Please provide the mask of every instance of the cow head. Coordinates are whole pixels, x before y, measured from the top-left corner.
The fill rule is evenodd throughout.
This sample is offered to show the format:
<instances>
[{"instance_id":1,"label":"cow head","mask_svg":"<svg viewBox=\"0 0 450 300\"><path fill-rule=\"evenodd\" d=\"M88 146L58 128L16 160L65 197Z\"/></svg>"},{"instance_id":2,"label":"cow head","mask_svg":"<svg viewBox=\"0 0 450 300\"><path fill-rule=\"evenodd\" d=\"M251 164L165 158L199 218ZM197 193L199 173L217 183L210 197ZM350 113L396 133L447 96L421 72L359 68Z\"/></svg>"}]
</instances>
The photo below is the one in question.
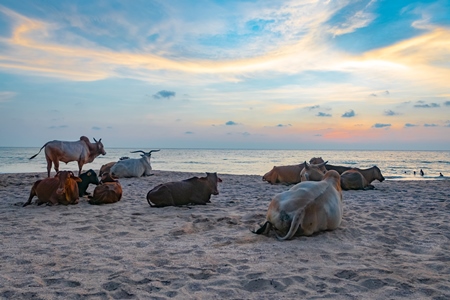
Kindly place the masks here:
<instances>
[{"instance_id":1,"label":"cow head","mask_svg":"<svg viewBox=\"0 0 450 300\"><path fill-rule=\"evenodd\" d=\"M79 177L86 182L90 184L93 184L98 185L99 183L98 177L94 170L91 169L86 172L80 175Z\"/></svg>"},{"instance_id":2,"label":"cow head","mask_svg":"<svg viewBox=\"0 0 450 300\"><path fill-rule=\"evenodd\" d=\"M220 179L217 175L217 173L208 173L207 171L206 175L207 174L206 178L209 183L210 187L211 187L212 191L211 193L214 195L218 195L219 193L218 189L217 188L217 183L222 182L221 177Z\"/></svg>"},{"instance_id":3,"label":"cow head","mask_svg":"<svg viewBox=\"0 0 450 300\"><path fill-rule=\"evenodd\" d=\"M60 171L54 176L59 180L59 184L57 189L56 192L58 195L64 194L66 191L66 186L71 186L69 181L73 180L76 182L80 182L82 181L79 177L75 176L73 172L71 171Z\"/></svg>"},{"instance_id":4,"label":"cow head","mask_svg":"<svg viewBox=\"0 0 450 300\"><path fill-rule=\"evenodd\" d=\"M322 157L314 157L310 159L309 163L312 164L319 164L324 163L324 159L323 161Z\"/></svg>"},{"instance_id":5,"label":"cow head","mask_svg":"<svg viewBox=\"0 0 450 300\"><path fill-rule=\"evenodd\" d=\"M104 149L104 147L101 141L101 137L98 141L94 138L93 139L95 142L96 146L96 150L98 154L100 154L105 155L106 153Z\"/></svg>"},{"instance_id":6,"label":"cow head","mask_svg":"<svg viewBox=\"0 0 450 300\"><path fill-rule=\"evenodd\" d=\"M301 181L321 181L326 171L325 167L324 167L327 162L325 162L318 164L307 164L305 160L304 165L306 166L302 170L300 174L301 176Z\"/></svg>"},{"instance_id":7,"label":"cow head","mask_svg":"<svg viewBox=\"0 0 450 300\"><path fill-rule=\"evenodd\" d=\"M384 176L382 174L380 169L376 166L374 166L373 169L373 175L374 179L376 179L381 182L385 180Z\"/></svg>"}]
</instances>

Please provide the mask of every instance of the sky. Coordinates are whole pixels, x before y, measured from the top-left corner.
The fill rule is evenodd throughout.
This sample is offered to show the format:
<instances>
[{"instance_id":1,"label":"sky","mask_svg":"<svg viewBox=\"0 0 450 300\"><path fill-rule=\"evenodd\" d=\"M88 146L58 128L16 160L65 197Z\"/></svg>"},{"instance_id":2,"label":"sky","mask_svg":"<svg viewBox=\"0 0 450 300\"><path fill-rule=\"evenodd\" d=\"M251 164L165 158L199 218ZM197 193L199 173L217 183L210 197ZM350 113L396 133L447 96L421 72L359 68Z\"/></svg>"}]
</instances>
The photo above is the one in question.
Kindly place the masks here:
<instances>
[{"instance_id":1,"label":"sky","mask_svg":"<svg viewBox=\"0 0 450 300\"><path fill-rule=\"evenodd\" d=\"M356 0L237 1L233 0L122 0L35 0L31 1L1 0L0 5L0 147L40 147L50 140L77 140L83 135L102 140L105 147L170 148L293 149L414 150L450 150L450 1Z\"/></svg>"}]
</instances>

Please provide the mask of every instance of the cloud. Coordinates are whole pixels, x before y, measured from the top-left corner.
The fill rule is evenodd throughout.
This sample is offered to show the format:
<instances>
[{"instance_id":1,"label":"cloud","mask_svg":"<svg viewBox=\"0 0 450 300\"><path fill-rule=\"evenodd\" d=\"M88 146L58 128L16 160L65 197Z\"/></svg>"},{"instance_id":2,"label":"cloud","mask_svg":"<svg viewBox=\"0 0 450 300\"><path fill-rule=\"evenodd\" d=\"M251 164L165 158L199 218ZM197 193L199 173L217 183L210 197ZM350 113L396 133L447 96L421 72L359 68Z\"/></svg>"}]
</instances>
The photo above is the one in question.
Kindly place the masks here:
<instances>
[{"instance_id":1,"label":"cloud","mask_svg":"<svg viewBox=\"0 0 450 300\"><path fill-rule=\"evenodd\" d=\"M389 116L395 116L400 114L391 110L385 110L384 113L384 115Z\"/></svg>"},{"instance_id":2,"label":"cloud","mask_svg":"<svg viewBox=\"0 0 450 300\"><path fill-rule=\"evenodd\" d=\"M433 108L440 107L440 105L436 103L424 103L424 101L418 101L419 104L414 105L414 107L419 108Z\"/></svg>"},{"instance_id":3,"label":"cloud","mask_svg":"<svg viewBox=\"0 0 450 300\"><path fill-rule=\"evenodd\" d=\"M310 111L316 109L320 108L320 105L315 105L311 106L305 107L305 109L310 110Z\"/></svg>"},{"instance_id":4,"label":"cloud","mask_svg":"<svg viewBox=\"0 0 450 300\"><path fill-rule=\"evenodd\" d=\"M189 135L193 134L195 133L191 131L187 131L185 132L184 133L184 134Z\"/></svg>"},{"instance_id":5,"label":"cloud","mask_svg":"<svg viewBox=\"0 0 450 300\"><path fill-rule=\"evenodd\" d=\"M283 127L289 127L293 125L289 124L279 124L277 125L275 126L280 128Z\"/></svg>"},{"instance_id":6,"label":"cloud","mask_svg":"<svg viewBox=\"0 0 450 300\"><path fill-rule=\"evenodd\" d=\"M410 127L414 127L418 126L418 125L410 123L407 123L403 126L406 128Z\"/></svg>"},{"instance_id":7,"label":"cloud","mask_svg":"<svg viewBox=\"0 0 450 300\"><path fill-rule=\"evenodd\" d=\"M162 91L160 91L154 95L152 96L156 99L166 98L175 97L176 93L172 91L160 90Z\"/></svg>"},{"instance_id":8,"label":"cloud","mask_svg":"<svg viewBox=\"0 0 450 300\"><path fill-rule=\"evenodd\" d=\"M349 118L354 117L356 115L354 111L352 110L350 110L346 112L340 117Z\"/></svg>"},{"instance_id":9,"label":"cloud","mask_svg":"<svg viewBox=\"0 0 450 300\"><path fill-rule=\"evenodd\" d=\"M369 11L373 1L370 1L367 6L360 10L353 12L355 10L350 10L352 14L344 17L344 19L335 26L329 30L333 35L337 36L354 32L355 31L360 28L363 28L369 25L377 16Z\"/></svg>"},{"instance_id":10,"label":"cloud","mask_svg":"<svg viewBox=\"0 0 450 300\"><path fill-rule=\"evenodd\" d=\"M230 126L239 125L239 124L233 121L229 121L225 123L225 125Z\"/></svg>"},{"instance_id":11,"label":"cloud","mask_svg":"<svg viewBox=\"0 0 450 300\"><path fill-rule=\"evenodd\" d=\"M447 101L445 102L444 103L445 106L450 106L450 101Z\"/></svg>"},{"instance_id":12,"label":"cloud","mask_svg":"<svg viewBox=\"0 0 450 300\"><path fill-rule=\"evenodd\" d=\"M61 125L57 126L51 126L48 128L53 129L60 129L69 128L69 126L67 125Z\"/></svg>"},{"instance_id":13,"label":"cloud","mask_svg":"<svg viewBox=\"0 0 450 300\"><path fill-rule=\"evenodd\" d=\"M432 124L434 123L430 124L425 123L424 126L425 127L436 127L439 125L436 124Z\"/></svg>"},{"instance_id":14,"label":"cloud","mask_svg":"<svg viewBox=\"0 0 450 300\"><path fill-rule=\"evenodd\" d=\"M326 113L322 112L318 112L316 115L316 116L321 117L330 117L333 115Z\"/></svg>"},{"instance_id":15,"label":"cloud","mask_svg":"<svg viewBox=\"0 0 450 300\"><path fill-rule=\"evenodd\" d=\"M90 129L95 130L101 130L101 128L96 126L94 126Z\"/></svg>"},{"instance_id":16,"label":"cloud","mask_svg":"<svg viewBox=\"0 0 450 300\"><path fill-rule=\"evenodd\" d=\"M372 128L388 128L392 125L391 124L379 123L377 123L373 125Z\"/></svg>"},{"instance_id":17,"label":"cloud","mask_svg":"<svg viewBox=\"0 0 450 300\"><path fill-rule=\"evenodd\" d=\"M390 92L389 94L389 91L385 90L387 91L382 92L381 95L382 96L389 96ZM379 96L375 93L371 93L373 94L371 94L369 95L373 97L377 97Z\"/></svg>"}]
</instances>

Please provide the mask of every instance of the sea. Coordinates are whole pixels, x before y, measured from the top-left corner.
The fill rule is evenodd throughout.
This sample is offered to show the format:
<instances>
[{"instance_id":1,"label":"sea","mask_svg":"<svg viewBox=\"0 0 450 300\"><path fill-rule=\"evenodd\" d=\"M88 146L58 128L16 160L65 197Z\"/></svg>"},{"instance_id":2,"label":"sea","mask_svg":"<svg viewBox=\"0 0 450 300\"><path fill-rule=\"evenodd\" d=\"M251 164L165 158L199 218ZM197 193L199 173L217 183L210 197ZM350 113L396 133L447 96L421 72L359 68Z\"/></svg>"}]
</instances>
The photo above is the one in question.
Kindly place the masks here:
<instances>
[{"instance_id":1,"label":"sea","mask_svg":"<svg viewBox=\"0 0 450 300\"><path fill-rule=\"evenodd\" d=\"M171 148L152 153L151 164L154 170L189 172L216 172L220 174L251 175L263 175L275 166L299 164L305 161L309 162L312 157L321 157L330 164L362 168L367 168L377 165L387 180L443 180L450 179L450 151L379 151L357 150L261 150L239 149L175 149ZM28 159L39 151L40 147L0 147L0 173L25 173L46 172L46 163L44 150L32 160ZM140 158L140 153L130 153L131 151L140 150L148 151L153 149L119 148L106 148L106 155L97 157L92 163L84 165L83 170L91 169L98 171L102 165L113 161L118 161L121 157ZM77 162L71 162L67 164L60 162L60 170L69 170L78 171ZM420 176L420 169L424 172L424 176Z\"/></svg>"}]
</instances>

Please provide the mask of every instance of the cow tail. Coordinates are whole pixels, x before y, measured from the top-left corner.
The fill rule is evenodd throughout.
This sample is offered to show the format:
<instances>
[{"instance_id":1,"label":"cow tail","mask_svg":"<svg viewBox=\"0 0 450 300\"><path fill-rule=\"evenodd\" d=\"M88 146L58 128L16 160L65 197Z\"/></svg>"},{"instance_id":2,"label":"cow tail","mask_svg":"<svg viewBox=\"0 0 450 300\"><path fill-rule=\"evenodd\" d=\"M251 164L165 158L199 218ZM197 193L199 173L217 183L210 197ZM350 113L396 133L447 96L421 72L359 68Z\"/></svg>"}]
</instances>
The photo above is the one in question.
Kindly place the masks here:
<instances>
[{"instance_id":1,"label":"cow tail","mask_svg":"<svg viewBox=\"0 0 450 300\"><path fill-rule=\"evenodd\" d=\"M43 145L40 149L38 153L29 158L30 160L36 157L41 151L48 143L47 141L47 143Z\"/></svg>"},{"instance_id":2,"label":"cow tail","mask_svg":"<svg viewBox=\"0 0 450 300\"><path fill-rule=\"evenodd\" d=\"M264 234L268 231L269 231L272 225L269 221L266 221L259 229L255 230L250 230L252 233L257 234Z\"/></svg>"},{"instance_id":3,"label":"cow tail","mask_svg":"<svg viewBox=\"0 0 450 300\"><path fill-rule=\"evenodd\" d=\"M300 225L303 221L305 214L305 207L302 207L295 215L291 223L290 229L289 230L287 234L283 237L278 235L278 234L275 230L275 233L278 239L281 240L286 240L290 239L294 236L298 229Z\"/></svg>"},{"instance_id":4,"label":"cow tail","mask_svg":"<svg viewBox=\"0 0 450 300\"><path fill-rule=\"evenodd\" d=\"M150 206L152 207L156 207L156 205L152 203L149 197L147 197L147 201Z\"/></svg>"}]
</instances>

